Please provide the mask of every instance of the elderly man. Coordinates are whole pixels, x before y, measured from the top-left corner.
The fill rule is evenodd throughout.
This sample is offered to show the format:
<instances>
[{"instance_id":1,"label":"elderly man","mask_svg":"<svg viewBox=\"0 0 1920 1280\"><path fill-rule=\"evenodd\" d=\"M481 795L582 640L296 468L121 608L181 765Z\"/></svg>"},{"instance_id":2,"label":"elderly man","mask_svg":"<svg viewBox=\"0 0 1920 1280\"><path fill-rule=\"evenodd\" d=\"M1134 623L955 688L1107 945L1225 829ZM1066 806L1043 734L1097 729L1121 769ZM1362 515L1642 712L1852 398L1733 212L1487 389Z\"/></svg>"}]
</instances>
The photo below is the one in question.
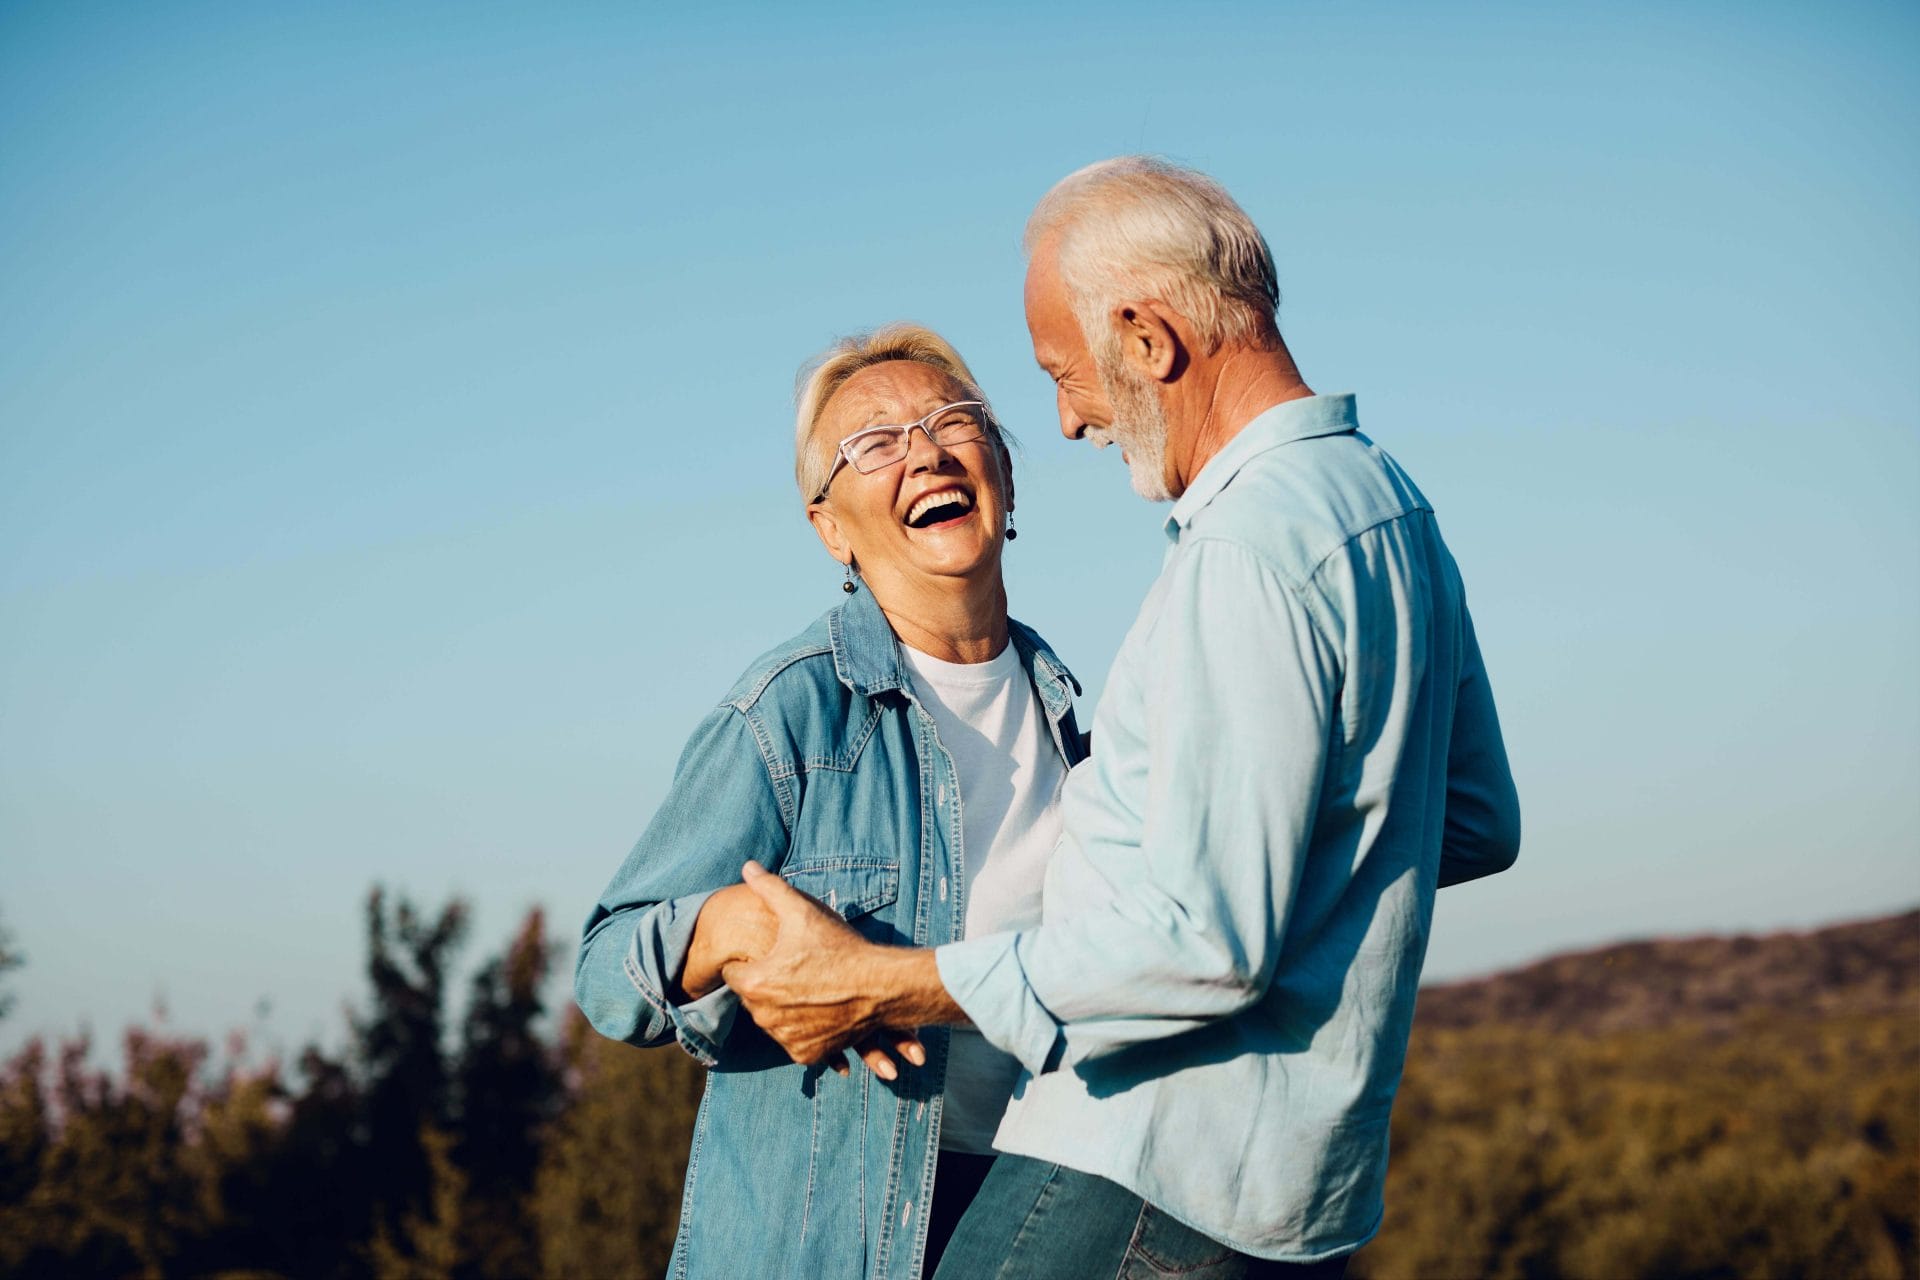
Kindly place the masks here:
<instances>
[{"instance_id":1,"label":"elderly man","mask_svg":"<svg viewBox=\"0 0 1920 1280\"><path fill-rule=\"evenodd\" d=\"M1117 656L1093 729L1098 751L1065 784L1063 836L1047 874L1042 925L923 950L872 946L796 891L750 863L746 877L780 922L773 950L726 973L757 1021L799 1061L820 1061L880 1029L968 1021L1026 1068L994 1143L1003 1153L951 1243L939 1276L1336 1275L1380 1224L1390 1108L1401 1075L1436 888L1504 870L1518 855L1518 804L1460 577L1426 499L1394 461L1358 431L1353 397L1313 394L1276 328L1276 272L1264 237L1223 189L1205 176L1155 160L1121 157L1072 174L1045 197L1028 224L1026 310L1036 358L1055 382L1063 433L1121 447L1138 493L1171 500L1166 563Z\"/></svg>"}]
</instances>

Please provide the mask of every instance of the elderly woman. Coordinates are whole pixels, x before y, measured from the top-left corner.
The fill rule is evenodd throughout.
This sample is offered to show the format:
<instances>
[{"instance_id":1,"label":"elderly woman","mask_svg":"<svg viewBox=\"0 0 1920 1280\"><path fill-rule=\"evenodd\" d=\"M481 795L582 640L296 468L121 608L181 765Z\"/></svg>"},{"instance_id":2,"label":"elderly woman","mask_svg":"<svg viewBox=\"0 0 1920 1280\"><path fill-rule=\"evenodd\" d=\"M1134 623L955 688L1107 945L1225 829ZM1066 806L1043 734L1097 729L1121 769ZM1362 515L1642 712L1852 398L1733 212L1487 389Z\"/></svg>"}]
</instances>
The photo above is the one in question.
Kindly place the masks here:
<instances>
[{"instance_id":1,"label":"elderly woman","mask_svg":"<svg viewBox=\"0 0 1920 1280\"><path fill-rule=\"evenodd\" d=\"M794 1064L741 1012L723 970L770 943L771 918L737 879L749 859L777 872L877 941L923 946L1038 922L1043 871L1059 830L1057 792L1084 749L1071 706L1071 676L1036 633L1008 617L1000 556L1014 534L1011 464L1003 433L962 357L934 332L901 324L837 344L815 364L799 391L795 471L813 530L844 571L845 602L752 664L689 740L666 800L589 917L575 975L578 1004L601 1034L645 1046L674 1040L711 1069L690 1150L673 1277L902 1277L927 1274L991 1160L991 1141L1018 1070L970 1028L934 1028L895 1047L915 1066L902 1071L877 1047L864 1055L874 1070L837 1074Z\"/></svg>"}]
</instances>

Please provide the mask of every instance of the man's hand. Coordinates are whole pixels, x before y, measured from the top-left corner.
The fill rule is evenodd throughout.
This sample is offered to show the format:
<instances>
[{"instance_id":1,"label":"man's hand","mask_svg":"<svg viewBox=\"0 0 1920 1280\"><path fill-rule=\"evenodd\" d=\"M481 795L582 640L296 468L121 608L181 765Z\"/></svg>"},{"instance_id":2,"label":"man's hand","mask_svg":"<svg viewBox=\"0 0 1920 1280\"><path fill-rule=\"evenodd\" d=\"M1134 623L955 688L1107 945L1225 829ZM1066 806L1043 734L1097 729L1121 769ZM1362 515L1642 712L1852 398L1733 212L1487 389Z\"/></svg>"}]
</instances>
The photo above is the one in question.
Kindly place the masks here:
<instances>
[{"instance_id":1,"label":"man's hand","mask_svg":"<svg viewBox=\"0 0 1920 1280\"><path fill-rule=\"evenodd\" d=\"M724 967L725 979L759 1025L799 1064L824 1062L845 1073L844 1049L854 1046L867 1066L883 1079L897 1079L898 1070L886 1051L888 1047L916 1066L925 1064L925 1050L909 1032L888 1029L890 954L899 950L870 944L833 912L752 861L743 868L745 885L777 922L775 945L754 959L731 962Z\"/></svg>"}]
</instances>

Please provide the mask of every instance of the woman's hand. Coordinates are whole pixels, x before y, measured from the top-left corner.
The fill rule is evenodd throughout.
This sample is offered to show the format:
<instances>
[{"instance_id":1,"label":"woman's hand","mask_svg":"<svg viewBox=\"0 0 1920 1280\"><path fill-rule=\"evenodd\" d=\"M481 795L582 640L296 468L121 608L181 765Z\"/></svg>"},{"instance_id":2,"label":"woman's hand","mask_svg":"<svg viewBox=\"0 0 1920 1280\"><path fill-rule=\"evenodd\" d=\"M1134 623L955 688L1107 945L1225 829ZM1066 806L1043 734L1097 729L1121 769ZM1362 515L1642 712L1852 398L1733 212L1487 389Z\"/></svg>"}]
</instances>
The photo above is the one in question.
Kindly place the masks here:
<instances>
[{"instance_id":1,"label":"woman's hand","mask_svg":"<svg viewBox=\"0 0 1920 1280\"><path fill-rule=\"evenodd\" d=\"M724 984L724 968L730 963L758 958L770 951L777 935L777 923L773 914L745 884L735 884L717 891L703 904L680 980L681 988L691 1000L706 996Z\"/></svg>"}]
</instances>

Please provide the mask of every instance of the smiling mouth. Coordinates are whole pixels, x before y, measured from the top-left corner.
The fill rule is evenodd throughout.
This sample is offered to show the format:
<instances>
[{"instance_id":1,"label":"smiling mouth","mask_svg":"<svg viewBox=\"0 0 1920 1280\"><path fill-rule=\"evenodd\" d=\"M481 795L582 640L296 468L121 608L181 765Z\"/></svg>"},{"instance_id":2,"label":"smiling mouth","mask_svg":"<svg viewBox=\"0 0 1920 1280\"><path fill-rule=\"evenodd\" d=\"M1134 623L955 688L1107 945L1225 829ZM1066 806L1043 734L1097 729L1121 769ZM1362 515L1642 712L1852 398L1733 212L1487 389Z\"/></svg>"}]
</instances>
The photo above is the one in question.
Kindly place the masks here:
<instances>
[{"instance_id":1,"label":"smiling mouth","mask_svg":"<svg viewBox=\"0 0 1920 1280\"><path fill-rule=\"evenodd\" d=\"M953 489L927 495L916 501L908 512L905 522L910 528L925 529L959 519L970 513L974 506L971 496L962 490Z\"/></svg>"}]
</instances>

